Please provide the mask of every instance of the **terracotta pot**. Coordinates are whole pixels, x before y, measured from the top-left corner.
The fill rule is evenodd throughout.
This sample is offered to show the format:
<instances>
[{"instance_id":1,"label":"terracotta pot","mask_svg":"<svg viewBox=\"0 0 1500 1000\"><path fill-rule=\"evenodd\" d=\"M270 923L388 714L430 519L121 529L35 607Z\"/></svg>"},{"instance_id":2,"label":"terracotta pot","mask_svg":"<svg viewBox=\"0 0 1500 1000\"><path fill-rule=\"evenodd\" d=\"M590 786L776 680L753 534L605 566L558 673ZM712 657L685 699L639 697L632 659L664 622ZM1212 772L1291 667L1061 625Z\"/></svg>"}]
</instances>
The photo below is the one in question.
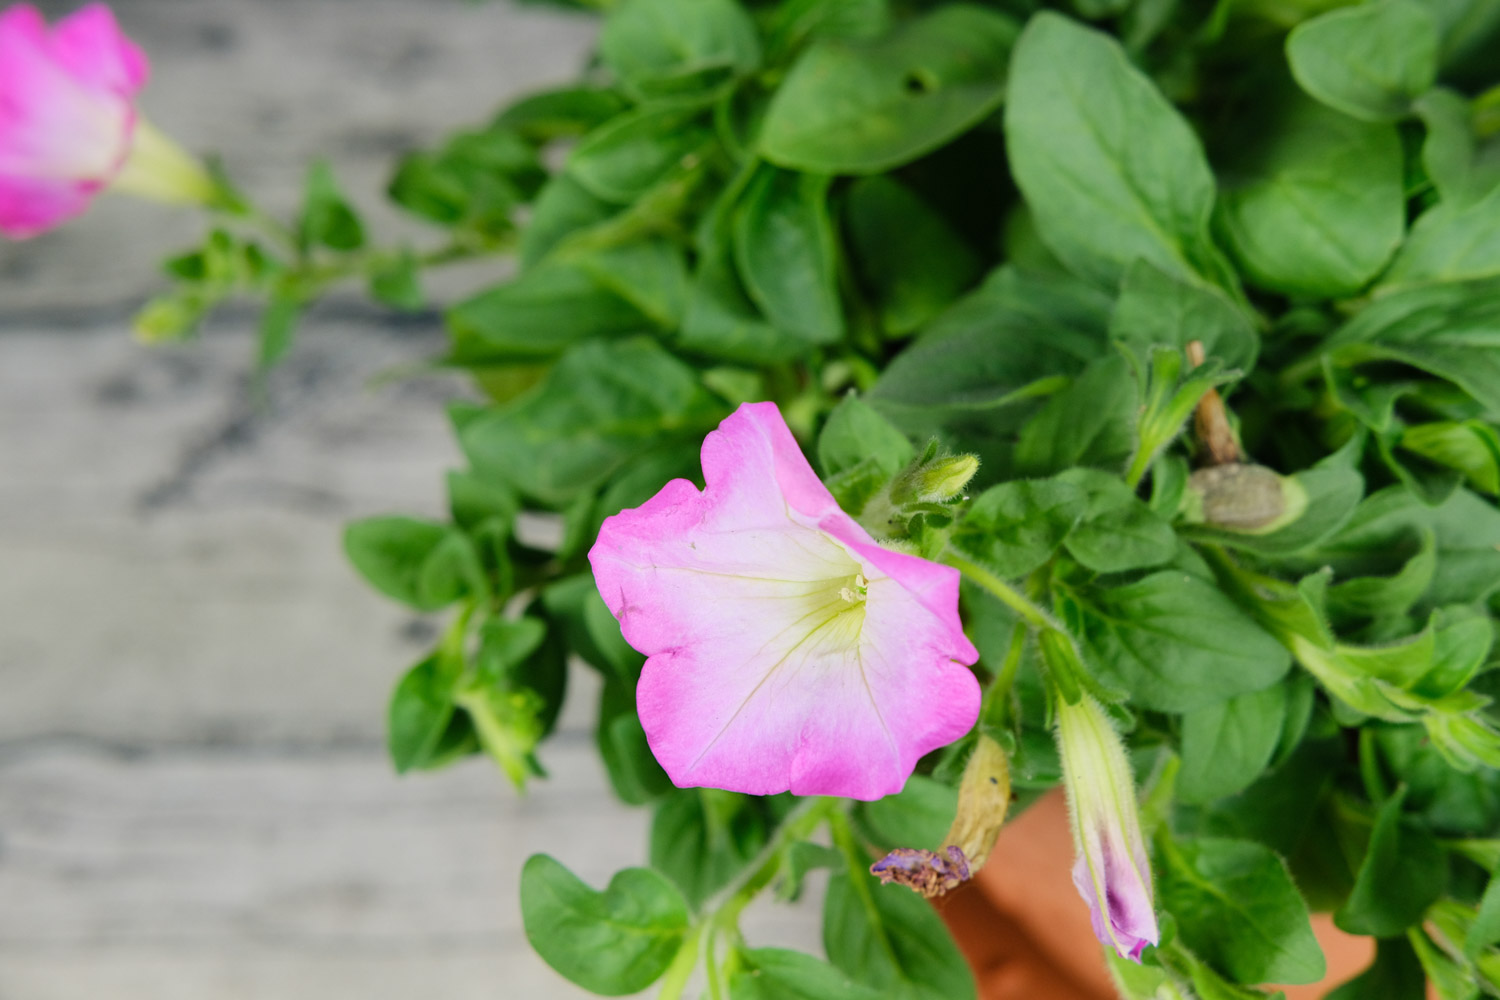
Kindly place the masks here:
<instances>
[{"instance_id":1,"label":"terracotta pot","mask_svg":"<svg viewBox=\"0 0 1500 1000\"><path fill-rule=\"evenodd\" d=\"M1099 946L1091 930L1087 908L1071 883L1073 848L1065 801L1060 791L1043 798L1003 829L990 861L975 882L944 899L939 907L955 938L974 967L982 1000L1110 1000L1116 995ZM1325 913L1313 917L1313 927L1327 958L1328 972L1322 983L1283 987L1289 1000L1314 1000L1368 966L1374 955L1373 941L1340 932Z\"/></svg>"}]
</instances>

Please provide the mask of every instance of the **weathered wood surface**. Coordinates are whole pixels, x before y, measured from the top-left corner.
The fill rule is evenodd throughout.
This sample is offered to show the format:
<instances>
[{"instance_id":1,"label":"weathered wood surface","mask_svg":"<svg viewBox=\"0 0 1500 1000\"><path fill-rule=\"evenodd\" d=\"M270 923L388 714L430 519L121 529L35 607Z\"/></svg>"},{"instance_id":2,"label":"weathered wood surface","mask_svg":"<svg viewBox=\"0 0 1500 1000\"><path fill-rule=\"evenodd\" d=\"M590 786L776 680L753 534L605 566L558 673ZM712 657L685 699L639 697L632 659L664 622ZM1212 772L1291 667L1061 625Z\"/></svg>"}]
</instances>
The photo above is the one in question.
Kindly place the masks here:
<instances>
[{"instance_id":1,"label":"weathered wood surface","mask_svg":"<svg viewBox=\"0 0 1500 1000\"><path fill-rule=\"evenodd\" d=\"M199 232L193 214L105 198L79 222L27 244L0 245L0 1000L324 1000L341 997L536 1000L583 996L536 959L520 932L516 879L525 855L547 849L594 883L645 857L647 817L612 801L588 733L594 710L586 674L544 759L554 776L519 801L485 761L436 775L395 778L382 753L383 707L394 677L429 644L435 625L379 598L356 580L339 553L339 531L347 518L385 511L440 514L443 470L458 462L441 403L464 390L462 381L431 377L370 388L374 375L436 353L442 337L434 322L395 321L346 299L315 311L263 408L252 404L245 384L253 347L251 315L230 310L195 344L158 351L136 346L126 330L130 310L158 287L155 259ZM326 154L361 205L375 205L394 150L486 116L506 94L571 76L594 36L591 22L531 8L435 0L115 0L122 21L155 58L147 113L192 148L220 151L247 188L276 206L292 204L308 158ZM756 942L806 945L817 937L815 911L763 911L751 921ZM421 235L421 230L377 210L375 228ZM473 272L449 280L454 291L484 277Z\"/></svg>"}]
</instances>

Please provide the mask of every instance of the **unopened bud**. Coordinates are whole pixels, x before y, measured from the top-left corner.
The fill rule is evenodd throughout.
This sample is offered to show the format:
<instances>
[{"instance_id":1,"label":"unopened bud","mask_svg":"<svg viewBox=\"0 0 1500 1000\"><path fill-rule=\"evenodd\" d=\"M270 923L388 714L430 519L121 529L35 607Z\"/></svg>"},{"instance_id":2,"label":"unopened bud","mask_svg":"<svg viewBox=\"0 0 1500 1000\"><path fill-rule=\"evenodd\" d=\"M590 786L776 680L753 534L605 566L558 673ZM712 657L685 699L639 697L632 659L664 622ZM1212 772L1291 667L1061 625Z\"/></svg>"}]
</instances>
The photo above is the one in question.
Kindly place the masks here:
<instances>
[{"instance_id":1,"label":"unopened bud","mask_svg":"<svg viewBox=\"0 0 1500 1000\"><path fill-rule=\"evenodd\" d=\"M898 505L917 503L941 503L959 496L978 471L980 461L974 454L942 456L934 458L905 473L892 485L891 498Z\"/></svg>"},{"instance_id":2,"label":"unopened bud","mask_svg":"<svg viewBox=\"0 0 1500 1000\"><path fill-rule=\"evenodd\" d=\"M1270 533L1294 521L1307 509L1306 490L1294 479L1282 476L1263 466L1244 464L1226 464L1199 469L1189 478L1188 489L1184 496L1184 514L1188 519L1231 531L1254 534Z\"/></svg>"}]
</instances>

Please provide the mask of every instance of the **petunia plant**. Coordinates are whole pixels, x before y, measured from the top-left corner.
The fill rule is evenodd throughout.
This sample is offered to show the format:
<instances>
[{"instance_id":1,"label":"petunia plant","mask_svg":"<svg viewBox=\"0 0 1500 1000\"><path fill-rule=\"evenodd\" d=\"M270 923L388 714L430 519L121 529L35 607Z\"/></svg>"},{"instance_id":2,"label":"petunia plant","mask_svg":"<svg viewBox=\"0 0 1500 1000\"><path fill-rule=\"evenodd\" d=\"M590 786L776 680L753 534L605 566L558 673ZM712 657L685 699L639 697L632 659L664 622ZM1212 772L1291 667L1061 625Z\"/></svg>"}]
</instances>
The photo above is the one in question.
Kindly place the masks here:
<instances>
[{"instance_id":1,"label":"petunia plant","mask_svg":"<svg viewBox=\"0 0 1500 1000\"><path fill-rule=\"evenodd\" d=\"M509 254L515 274L440 308L450 347L438 363L469 372L485 401L450 408L467 466L449 476L450 520L388 516L348 526L352 564L387 597L449 618L440 642L394 686L388 740L396 771L428 770L483 753L518 787L540 778L572 661L600 676L596 742L616 794L653 814L649 863L591 888L546 854L525 862L520 903L529 940L557 972L594 993L725 998L976 998L976 984L932 904L1007 857L992 848L1002 825L1047 793L1068 798L1077 893L1123 997L1246 1000L1326 975L1310 914L1377 941L1373 963L1334 997L1467 1000L1500 990L1500 733L1493 709L1500 524L1500 8L1493 0L1257 0L1212 4L1176 0L597 0L598 54L576 84L527 96L394 168L390 197L435 229L430 249L379 246L321 165L295 220L271 220L213 171L206 242L168 265L175 285L139 321L148 340L187 335L230 294L265 300L263 364L290 349L295 315L331 285L357 277L394 307L423 309L422 270L473 254ZM0 20L0 199L13 236L59 223L152 147L130 105L146 65L98 10L50 29L23 6ZM757 946L738 917L760 895L797 898L812 870L829 869L817 954ZM73 35L117 39L118 61L41 97L75 68ZM67 207L44 213L28 192L44 182Z\"/></svg>"}]
</instances>

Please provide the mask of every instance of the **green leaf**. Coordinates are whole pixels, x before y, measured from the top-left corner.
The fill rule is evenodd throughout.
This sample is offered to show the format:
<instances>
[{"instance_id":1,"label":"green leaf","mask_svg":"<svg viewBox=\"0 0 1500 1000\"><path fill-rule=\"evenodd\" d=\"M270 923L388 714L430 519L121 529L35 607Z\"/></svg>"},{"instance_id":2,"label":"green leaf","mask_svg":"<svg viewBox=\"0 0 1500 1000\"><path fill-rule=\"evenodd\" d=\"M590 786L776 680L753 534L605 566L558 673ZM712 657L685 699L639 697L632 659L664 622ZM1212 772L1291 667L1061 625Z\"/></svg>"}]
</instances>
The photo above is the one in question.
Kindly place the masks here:
<instances>
[{"instance_id":1,"label":"green leaf","mask_svg":"<svg viewBox=\"0 0 1500 1000\"><path fill-rule=\"evenodd\" d=\"M1443 895L1447 880L1447 862L1442 849L1431 835L1402 814L1407 792L1404 787L1380 808L1353 891L1335 915L1336 924L1346 932L1385 938L1396 936L1420 921L1428 906Z\"/></svg>"},{"instance_id":2,"label":"green leaf","mask_svg":"<svg viewBox=\"0 0 1500 1000\"><path fill-rule=\"evenodd\" d=\"M888 1000L975 1000L976 990L967 964L935 911L924 899L902 886L881 886L861 871L859 885L853 883L849 874L836 874L830 881L824 907L824 947L831 963L862 984L873 988Z\"/></svg>"},{"instance_id":3,"label":"green leaf","mask_svg":"<svg viewBox=\"0 0 1500 1000\"><path fill-rule=\"evenodd\" d=\"M1399 291L1377 298L1323 343L1335 361L1393 360L1408 364L1453 382L1472 396L1490 415L1500 414L1500 302L1500 280L1491 280L1445 283Z\"/></svg>"},{"instance_id":4,"label":"green leaf","mask_svg":"<svg viewBox=\"0 0 1500 1000\"><path fill-rule=\"evenodd\" d=\"M709 788L675 790L656 807L650 834L651 867L667 875L678 886L691 906L699 907L740 872L755 857L767 840L766 821L746 796Z\"/></svg>"},{"instance_id":5,"label":"green leaf","mask_svg":"<svg viewBox=\"0 0 1500 1000\"><path fill-rule=\"evenodd\" d=\"M1012 578L1023 576L1045 563L1058 548L1088 508L1088 494L1079 486L1056 479L1007 482L991 488L976 497L968 511L955 527L950 541L953 546L984 563L1001 577Z\"/></svg>"},{"instance_id":6,"label":"green leaf","mask_svg":"<svg viewBox=\"0 0 1500 1000\"><path fill-rule=\"evenodd\" d=\"M394 689L388 711L387 746L397 773L442 766L458 754L473 749L472 731L466 719L456 718L452 692L454 678L437 656L430 656L410 668Z\"/></svg>"},{"instance_id":7,"label":"green leaf","mask_svg":"<svg viewBox=\"0 0 1500 1000\"><path fill-rule=\"evenodd\" d=\"M1063 601L1064 620L1077 625L1091 655L1088 661L1104 683L1130 693L1132 703L1158 711L1185 712L1275 684L1291 665L1287 650L1210 583L1178 571L1160 571L1126 586L1098 590L1086 596L1066 595Z\"/></svg>"},{"instance_id":8,"label":"green leaf","mask_svg":"<svg viewBox=\"0 0 1500 1000\"><path fill-rule=\"evenodd\" d=\"M909 439L873 408L851 392L843 398L830 414L819 435L816 448L818 462L825 477L832 477L871 461L887 476L893 476L912 461L915 456L915 448Z\"/></svg>"},{"instance_id":9,"label":"green leaf","mask_svg":"<svg viewBox=\"0 0 1500 1000\"><path fill-rule=\"evenodd\" d=\"M567 159L567 172L584 188L599 199L623 205L633 202L650 189L685 157L703 147L712 137L711 131L697 122L700 112L695 109L669 106L640 108L614 118L582 139Z\"/></svg>"},{"instance_id":10,"label":"green leaf","mask_svg":"<svg viewBox=\"0 0 1500 1000\"><path fill-rule=\"evenodd\" d=\"M1135 495L1118 476L1097 470L1078 468L1061 474L1057 479L1079 487L1087 495L1087 503L1080 520L1063 541L1068 553L1082 565L1097 572L1111 573L1159 565L1169 561L1178 553L1179 541L1170 524Z\"/></svg>"},{"instance_id":11,"label":"green leaf","mask_svg":"<svg viewBox=\"0 0 1500 1000\"><path fill-rule=\"evenodd\" d=\"M601 58L634 96L646 99L698 91L756 69L761 57L757 30L749 15L736 0L626 0L617 6L603 24L599 44Z\"/></svg>"},{"instance_id":12,"label":"green leaf","mask_svg":"<svg viewBox=\"0 0 1500 1000\"><path fill-rule=\"evenodd\" d=\"M701 260L691 284L686 312L675 344L685 351L718 360L761 365L781 363L805 356L809 346L805 339L792 331L780 329L767 321L748 297L732 262L732 250L727 247Z\"/></svg>"},{"instance_id":13,"label":"green leaf","mask_svg":"<svg viewBox=\"0 0 1500 1000\"><path fill-rule=\"evenodd\" d=\"M688 910L679 893L664 877L648 869L632 868L617 872L603 892L593 890L557 861L542 853L528 858L521 875L521 908L526 935L533 948L553 969L571 981L595 993L614 996L638 992L657 980L665 971L688 934Z\"/></svg>"},{"instance_id":14,"label":"green leaf","mask_svg":"<svg viewBox=\"0 0 1500 1000\"><path fill-rule=\"evenodd\" d=\"M1047 475L1078 466L1121 469L1135 447L1134 422L1139 407L1137 383L1123 355L1108 354L1089 363L1067 387L1052 395L1033 418L1022 427L1013 457L1018 471L1025 475Z\"/></svg>"},{"instance_id":15,"label":"green leaf","mask_svg":"<svg viewBox=\"0 0 1500 1000\"><path fill-rule=\"evenodd\" d=\"M880 174L938 147L973 126L999 104L1004 89L1007 60L1018 29L1011 18L974 6L956 3L908 22L880 41L860 42L830 39L813 44L797 61L772 99L761 130L759 151L768 161L790 168L821 173Z\"/></svg>"},{"instance_id":16,"label":"green leaf","mask_svg":"<svg viewBox=\"0 0 1500 1000\"><path fill-rule=\"evenodd\" d=\"M838 249L828 211L827 196L830 178L766 168L758 172L746 190L734 220L735 260L746 291L773 326L793 335L808 344L832 344L844 337L843 311L838 288Z\"/></svg>"},{"instance_id":17,"label":"green leaf","mask_svg":"<svg viewBox=\"0 0 1500 1000\"><path fill-rule=\"evenodd\" d=\"M1412 685L1411 690L1421 696L1434 699L1440 699L1460 691L1485 666L1495 640L1494 627L1489 617L1461 606L1438 611L1428 626L1436 630L1431 668Z\"/></svg>"},{"instance_id":18,"label":"green leaf","mask_svg":"<svg viewBox=\"0 0 1500 1000\"><path fill-rule=\"evenodd\" d=\"M1464 954L1472 960L1484 950L1500 941L1500 879L1492 874L1478 906L1476 917L1463 942Z\"/></svg>"},{"instance_id":19,"label":"green leaf","mask_svg":"<svg viewBox=\"0 0 1500 1000\"><path fill-rule=\"evenodd\" d=\"M258 332L257 364L263 371L271 368L284 358L293 345L297 324L304 307L299 297L289 291L278 290L269 301L261 315Z\"/></svg>"},{"instance_id":20,"label":"green leaf","mask_svg":"<svg viewBox=\"0 0 1500 1000\"><path fill-rule=\"evenodd\" d=\"M1419 539L1417 551L1406 560L1395 574L1388 576L1358 576L1335 584L1329 588L1328 597L1330 609L1349 617L1365 617L1376 618L1404 614L1420 599L1432 582L1437 563L1436 539L1431 531L1415 532ZM1404 544L1402 550L1408 550Z\"/></svg>"},{"instance_id":21,"label":"green leaf","mask_svg":"<svg viewBox=\"0 0 1500 1000\"><path fill-rule=\"evenodd\" d=\"M626 109L627 104L623 97L614 91L585 86L569 86L528 94L511 104L493 121L493 128L516 134L530 143L543 144L560 138L581 135L593 129Z\"/></svg>"},{"instance_id":22,"label":"green leaf","mask_svg":"<svg viewBox=\"0 0 1500 1000\"><path fill-rule=\"evenodd\" d=\"M940 847L957 811L958 797L956 789L935 780L919 775L912 775L900 793L857 805L856 816L873 844L885 849L903 847L936 850Z\"/></svg>"},{"instance_id":23,"label":"green leaf","mask_svg":"<svg viewBox=\"0 0 1500 1000\"><path fill-rule=\"evenodd\" d=\"M781 54L790 52L808 41L828 38L864 41L881 37L890 30L892 18L890 0L788 0L776 7L767 24L767 48L773 55L768 61L776 61Z\"/></svg>"},{"instance_id":24,"label":"green leaf","mask_svg":"<svg viewBox=\"0 0 1500 1000\"><path fill-rule=\"evenodd\" d=\"M941 315L918 339L894 358L870 393L872 400L904 407L986 409L1004 405L1017 391L1040 379L1076 373L1105 349L1104 332L1111 300L1074 279L1025 273L1006 266L993 272L981 287Z\"/></svg>"},{"instance_id":25,"label":"green leaf","mask_svg":"<svg viewBox=\"0 0 1500 1000\"><path fill-rule=\"evenodd\" d=\"M602 690L596 743L612 786L618 798L630 805L644 805L670 793L674 786L651 752L637 713L633 685L628 687L616 680L608 680Z\"/></svg>"},{"instance_id":26,"label":"green leaf","mask_svg":"<svg viewBox=\"0 0 1500 1000\"><path fill-rule=\"evenodd\" d=\"M568 662L572 652L566 640L565 630L547 617L547 610L541 600L534 600L526 609L527 617L520 619L521 623L536 621L531 615L542 615L546 632L539 645L520 661L506 666L504 676L507 686L531 691L536 694L535 716L540 728L538 740L550 735L555 729L566 698L569 677ZM492 651L485 646L492 640L490 633L491 619L481 631L481 645L476 658L479 668L491 676L497 676ZM504 646L514 656L514 649L507 635Z\"/></svg>"},{"instance_id":27,"label":"green leaf","mask_svg":"<svg viewBox=\"0 0 1500 1000\"><path fill-rule=\"evenodd\" d=\"M477 552L468 536L456 529L449 529L437 545L432 548L419 570L416 583L418 606L426 608L438 608L448 606L468 592L484 593L487 586Z\"/></svg>"},{"instance_id":28,"label":"green leaf","mask_svg":"<svg viewBox=\"0 0 1500 1000\"><path fill-rule=\"evenodd\" d=\"M947 220L910 189L887 174L857 179L846 191L843 218L854 262L863 286L880 315L886 334L897 337L917 330L973 284L981 272L981 260Z\"/></svg>"},{"instance_id":29,"label":"green leaf","mask_svg":"<svg viewBox=\"0 0 1500 1000\"><path fill-rule=\"evenodd\" d=\"M761 948L740 952L742 966L732 974L729 985L730 1000L879 1000L884 995L859 985L834 967L808 954L780 948Z\"/></svg>"},{"instance_id":30,"label":"green leaf","mask_svg":"<svg viewBox=\"0 0 1500 1000\"><path fill-rule=\"evenodd\" d=\"M1236 794L1254 782L1268 766L1280 743L1287 715L1288 689L1286 684L1275 684L1258 691L1252 691L1187 713L1183 716L1181 743L1181 768L1177 776L1176 793L1181 802L1203 803Z\"/></svg>"},{"instance_id":31,"label":"green leaf","mask_svg":"<svg viewBox=\"0 0 1500 1000\"><path fill-rule=\"evenodd\" d=\"M1175 276L1219 278L1223 271L1208 234L1215 184L1197 135L1149 79L1133 67L1115 40L1045 10L1031 19L1015 46L1004 122L1011 167L1044 243L1075 273L1105 287L1116 288L1126 268L1139 257Z\"/></svg>"},{"instance_id":32,"label":"green leaf","mask_svg":"<svg viewBox=\"0 0 1500 1000\"><path fill-rule=\"evenodd\" d=\"M365 239L363 227L358 216L342 196L330 167L326 162L317 161L310 167L306 182L304 207L300 223L300 241L304 247L327 247L331 249L345 251L355 250L363 246Z\"/></svg>"},{"instance_id":33,"label":"green leaf","mask_svg":"<svg viewBox=\"0 0 1500 1000\"><path fill-rule=\"evenodd\" d=\"M1250 282L1271 292L1319 297L1343 297L1359 291L1381 271L1401 240L1405 224L1402 148L1394 125L1364 123L1292 92L1265 102L1265 119L1244 124L1237 153L1223 164L1221 201L1216 223L1228 250Z\"/></svg>"},{"instance_id":34,"label":"green leaf","mask_svg":"<svg viewBox=\"0 0 1500 1000\"><path fill-rule=\"evenodd\" d=\"M371 295L379 301L394 308L406 311L420 310L427 303L421 284L418 261L410 251L403 249L370 274L369 283Z\"/></svg>"},{"instance_id":35,"label":"green leaf","mask_svg":"<svg viewBox=\"0 0 1500 1000\"><path fill-rule=\"evenodd\" d=\"M1043 397L1066 386L1068 376L1079 372L1087 362L1107 352L1104 332L1110 299L1070 276L1028 274L1006 267L996 270L979 290L956 303L929 326L923 335L893 359L865 398L915 440L938 436L954 450L976 453L981 459L981 477L991 482L1019 475L1011 460L1017 433Z\"/></svg>"},{"instance_id":36,"label":"green leaf","mask_svg":"<svg viewBox=\"0 0 1500 1000\"><path fill-rule=\"evenodd\" d=\"M1192 340L1202 343L1206 357L1218 359L1226 369L1253 370L1258 352L1258 336L1246 313L1216 288L1174 277L1139 259L1127 268L1109 326L1111 340L1124 344L1136 357L1148 358L1152 347L1163 346L1183 351Z\"/></svg>"},{"instance_id":37,"label":"green leaf","mask_svg":"<svg viewBox=\"0 0 1500 1000\"><path fill-rule=\"evenodd\" d=\"M453 343L451 358L455 363L469 365L497 364L554 357L580 341L650 330L655 324L641 311L583 269L574 266L548 265L528 272L459 303L448 311L446 319Z\"/></svg>"},{"instance_id":38,"label":"green leaf","mask_svg":"<svg viewBox=\"0 0 1500 1000\"><path fill-rule=\"evenodd\" d=\"M514 493L502 484L485 480L466 472L451 471L446 475L450 511L454 522L466 531L473 533L486 523L503 525L507 535L520 509L519 502Z\"/></svg>"},{"instance_id":39,"label":"green leaf","mask_svg":"<svg viewBox=\"0 0 1500 1000\"><path fill-rule=\"evenodd\" d=\"M1500 494L1500 435L1492 425L1476 420L1435 422L1408 427L1401 434L1400 447L1441 465L1461 471L1472 486L1491 495Z\"/></svg>"},{"instance_id":40,"label":"green leaf","mask_svg":"<svg viewBox=\"0 0 1500 1000\"><path fill-rule=\"evenodd\" d=\"M420 610L438 610L454 598L431 585L423 586L423 575L429 559L452 534L451 529L443 525L400 516L370 518L350 523L345 529L344 544L346 554L354 566L375 589L386 595Z\"/></svg>"},{"instance_id":41,"label":"green leaf","mask_svg":"<svg viewBox=\"0 0 1500 1000\"><path fill-rule=\"evenodd\" d=\"M511 214L517 206L531 199L547 177L533 145L506 127L494 126L481 131L457 133L438 151L421 151L403 158L388 188L393 201L415 214L438 224L470 230L487 241L499 240L512 231Z\"/></svg>"},{"instance_id":42,"label":"green leaf","mask_svg":"<svg viewBox=\"0 0 1500 1000\"><path fill-rule=\"evenodd\" d=\"M1422 147L1421 163L1443 202L1468 202L1483 194L1485 187L1483 181L1475 176L1475 140L1469 103L1461 94L1438 86L1415 100L1413 108L1427 130Z\"/></svg>"},{"instance_id":43,"label":"green leaf","mask_svg":"<svg viewBox=\"0 0 1500 1000\"><path fill-rule=\"evenodd\" d=\"M665 239L649 239L612 247L578 258L577 264L601 286L628 302L657 327L667 330L678 327L685 309L688 290L688 278L686 256L681 247Z\"/></svg>"},{"instance_id":44,"label":"green leaf","mask_svg":"<svg viewBox=\"0 0 1500 1000\"><path fill-rule=\"evenodd\" d=\"M1325 975L1325 961L1309 922L1308 911L1283 862L1267 847L1250 841L1213 838L1198 838L1172 842L1163 849L1158 884L1162 905L1176 919L1180 940L1205 962L1237 983L1313 983Z\"/></svg>"},{"instance_id":45,"label":"green leaf","mask_svg":"<svg viewBox=\"0 0 1500 1000\"><path fill-rule=\"evenodd\" d=\"M620 208L593 194L564 170L553 176L541 190L532 208L530 217L520 236L519 255L524 271L535 267L570 236L611 219Z\"/></svg>"},{"instance_id":46,"label":"green leaf","mask_svg":"<svg viewBox=\"0 0 1500 1000\"><path fill-rule=\"evenodd\" d=\"M844 510L857 514L915 457L915 450L910 440L874 409L851 392L835 407L819 436L817 450L819 464L824 473L825 484Z\"/></svg>"},{"instance_id":47,"label":"green leaf","mask_svg":"<svg viewBox=\"0 0 1500 1000\"><path fill-rule=\"evenodd\" d=\"M475 659L476 665L486 678L498 681L509 681L541 645L546 637L546 623L535 617L508 619L495 617L486 621L480 631L480 644Z\"/></svg>"},{"instance_id":48,"label":"green leaf","mask_svg":"<svg viewBox=\"0 0 1500 1000\"><path fill-rule=\"evenodd\" d=\"M1370 3L1336 9L1297 25L1287 37L1286 50L1292 74L1304 91L1330 107L1359 119L1375 122L1399 120L1410 112L1413 101L1432 86L1437 72L1438 28L1429 10L1412 0L1380 0Z\"/></svg>"},{"instance_id":49,"label":"green leaf","mask_svg":"<svg viewBox=\"0 0 1500 1000\"><path fill-rule=\"evenodd\" d=\"M1386 289L1435 282L1450 282L1490 277L1500 274L1500 185L1484 197L1472 203L1442 201L1419 217L1381 282L1381 288Z\"/></svg>"},{"instance_id":50,"label":"green leaf","mask_svg":"<svg viewBox=\"0 0 1500 1000\"><path fill-rule=\"evenodd\" d=\"M1408 941L1402 937L1378 941L1375 960L1365 971L1327 994L1326 1000L1424 1000L1427 996L1427 983L1424 971Z\"/></svg>"},{"instance_id":51,"label":"green leaf","mask_svg":"<svg viewBox=\"0 0 1500 1000\"><path fill-rule=\"evenodd\" d=\"M1413 928L1407 932L1408 941L1413 945L1431 988L1441 1000L1479 1000L1481 993L1478 970L1469 962L1460 963L1444 948L1437 945L1422 928Z\"/></svg>"},{"instance_id":52,"label":"green leaf","mask_svg":"<svg viewBox=\"0 0 1500 1000\"><path fill-rule=\"evenodd\" d=\"M480 414L460 432L460 441L477 473L511 484L521 493L547 503L563 504L603 482L623 465L671 434L701 435L723 416L721 405L703 388L695 372L648 340L587 342L569 350L536 389L506 406Z\"/></svg>"}]
</instances>

